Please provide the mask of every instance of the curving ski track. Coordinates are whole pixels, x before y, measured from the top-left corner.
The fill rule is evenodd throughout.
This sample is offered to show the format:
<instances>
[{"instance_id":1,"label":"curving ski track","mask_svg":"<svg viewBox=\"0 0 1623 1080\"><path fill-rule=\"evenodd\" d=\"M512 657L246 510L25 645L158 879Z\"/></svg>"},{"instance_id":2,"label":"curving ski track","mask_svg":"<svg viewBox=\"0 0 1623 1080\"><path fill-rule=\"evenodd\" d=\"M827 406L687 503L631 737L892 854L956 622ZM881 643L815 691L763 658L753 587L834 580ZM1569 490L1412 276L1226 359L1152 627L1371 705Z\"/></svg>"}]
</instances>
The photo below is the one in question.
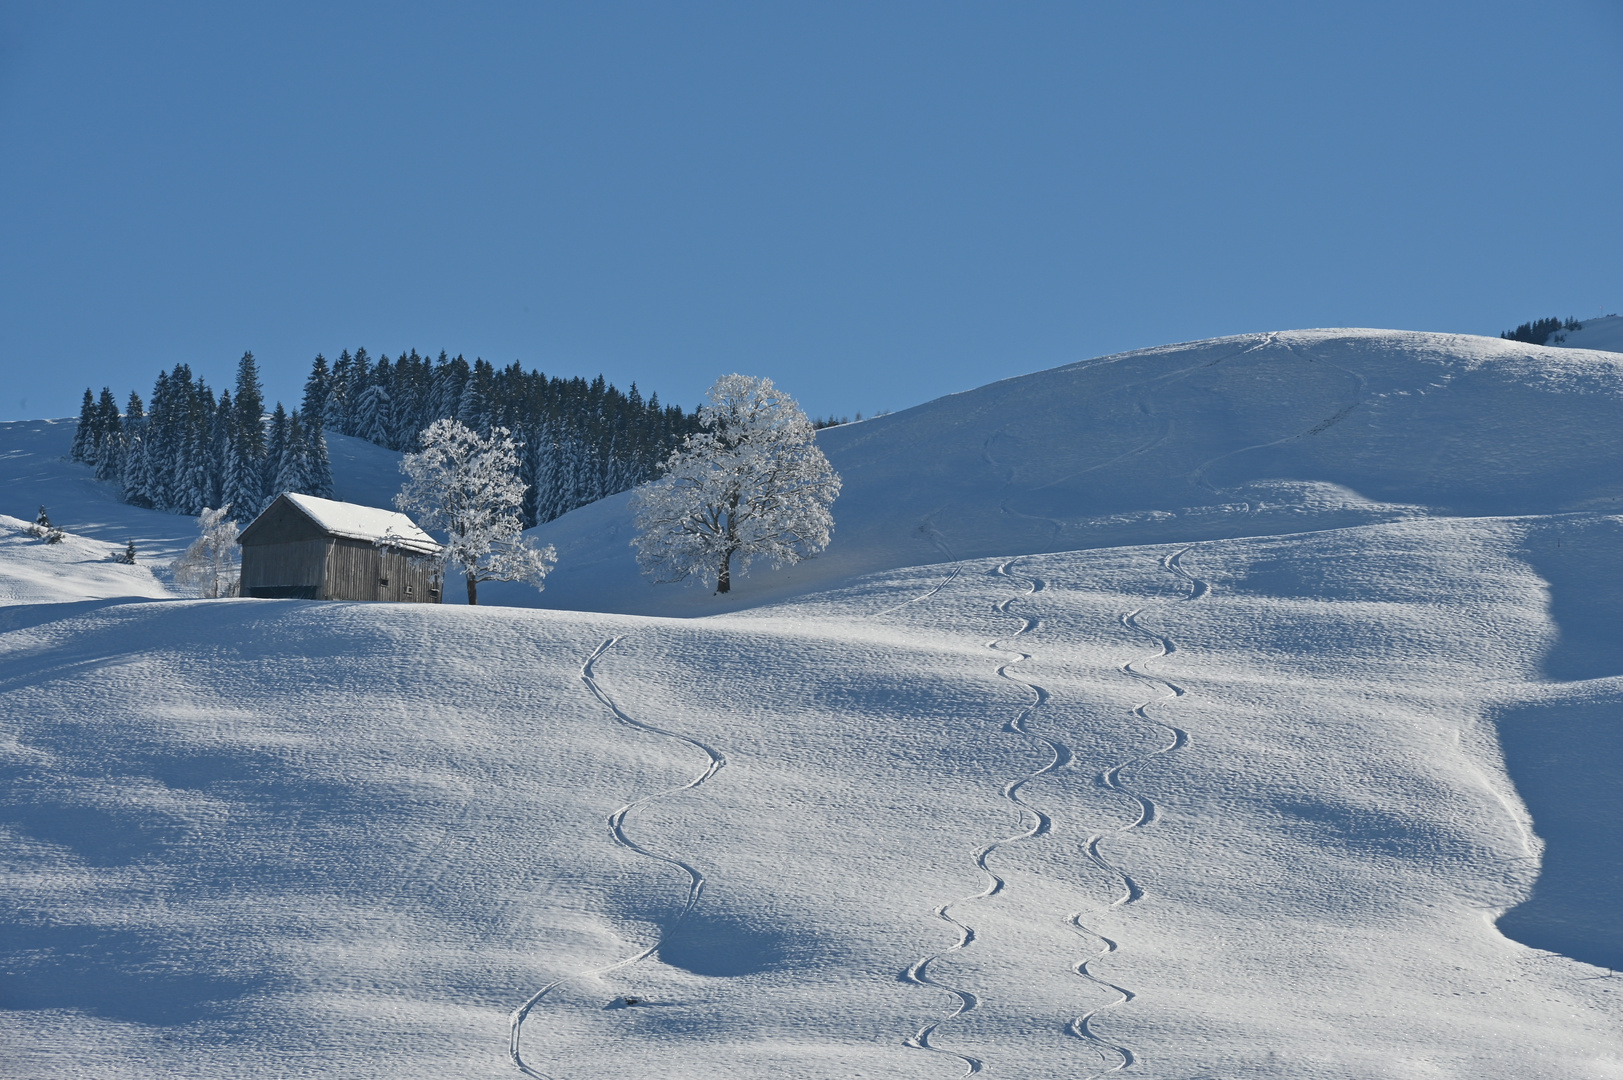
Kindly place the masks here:
<instances>
[{"instance_id":1,"label":"curving ski track","mask_svg":"<svg viewBox=\"0 0 1623 1080\"><path fill-rule=\"evenodd\" d=\"M1181 686L1138 669L1138 665L1172 655L1177 649L1171 638L1146 628L1137 621L1143 607L1122 614L1121 625L1155 641L1160 651L1152 655L1121 663L1118 669L1130 677L1161 688L1166 692L1132 708L1132 715L1165 732L1168 740L1149 752L1114 764L1096 776L1099 785L1122 794L1138 806L1137 818L1125 825L1090 835L1083 848L1091 862L1120 881L1121 893L1106 910L1122 909L1138 902L1145 894L1144 888L1127 872L1107 859L1100 848L1105 839L1153 824L1159 811L1153 800L1129 786L1124 776L1133 768L1162 755L1182 748L1190 741L1187 731L1148 715L1149 707L1176 700L1187 694ZM1133 1001L1135 992L1097 976L1088 969L1091 964L1119 949L1117 942L1085 925L1080 910L1066 920L1077 933L1097 941L1103 948L1073 966L1072 970L1085 980L1113 993L1116 998L1077 1017L1069 1026L1071 1033L1091 1043L1110 1063L1105 1074L1131 1068L1138 1060L1129 1047L1107 1040L1092 1030L1092 1021L1102 1013ZM1161 558L1160 567L1187 583L1190 590L1182 602L1200 599L1209 592L1209 584L1184 570L1181 561L1192 546Z\"/></svg>"},{"instance_id":2,"label":"curving ski track","mask_svg":"<svg viewBox=\"0 0 1623 1080\"><path fill-rule=\"evenodd\" d=\"M1315 437L1343 420L1367 400L1368 381L1360 372L1339 365L1322 362L1326 366L1333 367L1349 376L1356 385L1351 400L1338 408L1335 412L1306 429L1280 438L1228 451L1200 464L1187 478L1191 484L1214 496L1219 496L1223 493L1206 478L1213 466L1230 458L1256 450L1265 449L1301 439ZM1271 332L1259 348L1273 344L1278 334ZM1293 355L1300 356L1292 345L1287 342L1281 346Z\"/></svg>"},{"instance_id":3,"label":"curving ski track","mask_svg":"<svg viewBox=\"0 0 1623 1080\"><path fill-rule=\"evenodd\" d=\"M904 972L904 979L912 984L939 990L958 999L951 1012L923 1026L903 1045L956 1058L965 1065L965 1076L981 1072L985 1065L981 1059L933 1045L931 1039L940 1026L975 1009L980 1001L971 991L936 980L927 970L933 962L972 945L977 935L974 927L955 918L950 910L959 905L996 896L1006 887L1006 881L988 867L989 856L1004 846L1047 835L1052 829L1051 817L1022 800L1020 790L1038 778L1064 767L1072 760L1072 752L1063 742L1034 732L1027 726L1034 713L1050 699L1049 691L1037 684L1014 676L1009 669L1030 658L1032 654L1004 647L1003 643L1035 631L1042 624L1040 618L1015 615L1008 610L1016 600L1032 597L1046 586L1041 578L1026 575L1027 591L994 605L995 612L1022 620L1022 626L1007 638L994 638L986 647L1013 657L997 667L997 675L1030 691L1031 699L1001 730L1042 743L1049 751L1049 761L1037 770L1004 784L1000 794L1029 818L1029 826L1019 833L986 844L971 853L975 867L985 876L985 885L978 892L951 900L934 909L933 914L954 928L958 938L949 948L919 959ZM1019 558L1006 560L991 573L1016 581L1010 570Z\"/></svg>"},{"instance_id":4,"label":"curving ski track","mask_svg":"<svg viewBox=\"0 0 1623 1080\"><path fill-rule=\"evenodd\" d=\"M943 537L931 527L927 521L921 530L931 536L932 542L946 557L951 563L948 574L927 591L910 599L871 614L865 617L871 620L893 613L909 606L930 600L960 575L962 566Z\"/></svg>"},{"instance_id":5,"label":"curving ski track","mask_svg":"<svg viewBox=\"0 0 1623 1080\"><path fill-rule=\"evenodd\" d=\"M524 1061L521 1052L521 1039L524 1022L537 1005L556 988L577 979L603 975L639 962L657 951L663 943L665 934L683 921L696 907L706 880L702 872L682 859L652 851L633 840L625 831L627 819L634 812L660 799L697 788L726 766L725 756L698 740L634 719L621 708L596 680L593 665L623 638L617 636L605 640L583 664L580 677L590 691L613 715L617 721L635 729L671 738L702 751L708 759L706 768L687 783L642 797L619 807L606 819L610 835L615 843L645 857L681 870L689 878L684 906L654 943L634 954L602 967L565 976L545 986L514 1010L510 1017L509 1058L521 1072L538 1080L553 1080Z\"/></svg>"}]
</instances>

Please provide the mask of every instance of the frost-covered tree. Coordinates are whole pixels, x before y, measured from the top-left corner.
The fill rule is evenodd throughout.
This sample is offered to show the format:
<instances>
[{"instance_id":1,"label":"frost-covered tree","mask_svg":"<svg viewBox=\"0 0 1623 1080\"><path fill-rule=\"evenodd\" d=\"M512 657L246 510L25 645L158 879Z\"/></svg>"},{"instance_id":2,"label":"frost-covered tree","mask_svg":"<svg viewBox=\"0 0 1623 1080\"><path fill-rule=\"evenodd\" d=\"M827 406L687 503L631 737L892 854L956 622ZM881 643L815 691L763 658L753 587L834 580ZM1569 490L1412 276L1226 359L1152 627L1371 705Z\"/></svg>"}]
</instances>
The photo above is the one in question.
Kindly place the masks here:
<instances>
[{"instance_id":1,"label":"frost-covered tree","mask_svg":"<svg viewBox=\"0 0 1623 1080\"><path fill-rule=\"evenodd\" d=\"M726 594L734 571L745 574L752 559L765 557L777 568L811 556L827 546L834 525L830 510L842 482L816 445L812 424L796 403L768 380L734 374L721 377L708 393L708 403L699 409L700 432L689 435L665 463L662 477L638 489L633 499L638 535L633 541L641 568L657 582L674 582L694 577Z\"/></svg>"},{"instance_id":2,"label":"frost-covered tree","mask_svg":"<svg viewBox=\"0 0 1623 1080\"><path fill-rule=\"evenodd\" d=\"M171 567L175 582L181 586L195 589L201 598L216 598L237 595L240 577L239 547L237 541L239 525L230 518L230 508L228 504L218 509L204 508L197 520L201 535Z\"/></svg>"},{"instance_id":3,"label":"frost-covered tree","mask_svg":"<svg viewBox=\"0 0 1623 1080\"><path fill-rule=\"evenodd\" d=\"M406 455L399 466L409 479L395 499L398 509L416 515L421 527L445 534L446 540L440 556L442 569L454 566L465 578L469 605L477 604L477 585L484 580L523 581L541 589L557 558L553 547L538 548L522 535L521 507L524 486L518 475L520 449L506 428L497 428L484 438L456 420L439 419L422 431L422 452Z\"/></svg>"}]
</instances>

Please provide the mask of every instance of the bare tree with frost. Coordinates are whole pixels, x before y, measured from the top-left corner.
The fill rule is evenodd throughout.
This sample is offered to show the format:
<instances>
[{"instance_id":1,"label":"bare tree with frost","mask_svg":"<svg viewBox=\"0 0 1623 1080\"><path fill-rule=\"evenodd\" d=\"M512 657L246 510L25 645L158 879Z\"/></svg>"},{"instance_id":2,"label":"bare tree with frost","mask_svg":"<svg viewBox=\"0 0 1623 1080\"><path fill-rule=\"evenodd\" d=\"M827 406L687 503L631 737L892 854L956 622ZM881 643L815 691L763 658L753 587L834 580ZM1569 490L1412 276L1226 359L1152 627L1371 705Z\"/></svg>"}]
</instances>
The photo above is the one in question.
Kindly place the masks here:
<instances>
[{"instance_id":1,"label":"bare tree with frost","mask_svg":"<svg viewBox=\"0 0 1623 1080\"><path fill-rule=\"evenodd\" d=\"M203 598L217 598L237 595L240 578L240 550L237 540L239 525L229 517L231 506L227 504L218 509L204 508L197 520L201 535L171 567L176 585L193 589ZM133 562L133 542L130 548Z\"/></svg>"},{"instance_id":2,"label":"bare tree with frost","mask_svg":"<svg viewBox=\"0 0 1623 1080\"><path fill-rule=\"evenodd\" d=\"M527 582L542 590L545 578L557 561L553 547L538 548L524 536L520 509L525 486L519 477L519 447L505 427L496 427L485 438L454 419L439 419L421 432L422 452L406 455L399 466L410 478L394 501L400 510L414 514L423 528L444 533L447 538L440 557L442 567L455 567L465 578L469 605L477 604L478 583L493 580Z\"/></svg>"},{"instance_id":3,"label":"bare tree with frost","mask_svg":"<svg viewBox=\"0 0 1623 1080\"><path fill-rule=\"evenodd\" d=\"M691 435L668 457L662 477L639 488L633 500L638 536L633 541L642 571L659 583L697 578L720 593L729 593L734 570L742 577L753 558L766 558L777 568L810 557L828 545L834 524L830 510L842 483L816 444L813 425L793 399L775 388L770 380L734 374L721 377L708 392L708 403L699 409L701 431Z\"/></svg>"}]
</instances>

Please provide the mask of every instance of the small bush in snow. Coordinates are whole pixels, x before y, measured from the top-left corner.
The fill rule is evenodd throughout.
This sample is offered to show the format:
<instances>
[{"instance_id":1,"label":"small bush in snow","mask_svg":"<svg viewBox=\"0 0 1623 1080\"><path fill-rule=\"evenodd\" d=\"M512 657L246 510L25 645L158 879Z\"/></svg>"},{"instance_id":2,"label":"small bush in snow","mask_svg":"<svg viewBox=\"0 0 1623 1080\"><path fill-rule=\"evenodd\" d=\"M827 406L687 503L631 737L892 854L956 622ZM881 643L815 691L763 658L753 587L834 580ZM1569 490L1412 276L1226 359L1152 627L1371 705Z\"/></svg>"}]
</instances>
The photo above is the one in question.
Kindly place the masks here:
<instances>
[{"instance_id":1,"label":"small bush in snow","mask_svg":"<svg viewBox=\"0 0 1623 1080\"><path fill-rule=\"evenodd\" d=\"M24 529L27 534L43 540L47 544L58 544L64 540L65 534L62 530L57 528L51 523L46 507L41 505L34 522Z\"/></svg>"},{"instance_id":2,"label":"small bush in snow","mask_svg":"<svg viewBox=\"0 0 1623 1080\"><path fill-rule=\"evenodd\" d=\"M237 596L240 582L240 549L237 542L239 525L229 518L230 503L218 509L205 508L197 520L201 535L171 567L177 585L195 590L201 598L214 598ZM133 559L133 542L128 549Z\"/></svg>"}]
</instances>

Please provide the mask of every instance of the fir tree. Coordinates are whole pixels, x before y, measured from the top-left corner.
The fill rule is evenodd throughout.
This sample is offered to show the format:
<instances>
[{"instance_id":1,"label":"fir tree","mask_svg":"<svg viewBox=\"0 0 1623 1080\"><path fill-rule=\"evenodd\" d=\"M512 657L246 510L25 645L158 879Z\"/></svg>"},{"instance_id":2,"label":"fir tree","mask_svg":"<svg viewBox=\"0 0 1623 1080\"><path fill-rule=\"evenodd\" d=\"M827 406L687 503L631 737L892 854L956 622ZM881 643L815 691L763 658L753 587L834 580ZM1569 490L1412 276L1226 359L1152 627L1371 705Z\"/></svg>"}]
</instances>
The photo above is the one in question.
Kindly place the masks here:
<instances>
[{"instance_id":1,"label":"fir tree","mask_svg":"<svg viewBox=\"0 0 1623 1080\"><path fill-rule=\"evenodd\" d=\"M123 432L119 410L111 388L104 387L95 411L94 431L95 447L93 458L96 479L103 481L115 480L120 476L123 464Z\"/></svg>"},{"instance_id":2,"label":"fir tree","mask_svg":"<svg viewBox=\"0 0 1623 1080\"><path fill-rule=\"evenodd\" d=\"M84 393L81 410L70 453L71 460L79 462L88 462L93 446L96 418L95 400L91 390L88 386Z\"/></svg>"},{"instance_id":3,"label":"fir tree","mask_svg":"<svg viewBox=\"0 0 1623 1080\"><path fill-rule=\"evenodd\" d=\"M310 448L300 413L296 411L287 418L285 435L278 458L278 470L271 487L275 495L290 492L306 494L317 494L312 490L311 475Z\"/></svg>"},{"instance_id":4,"label":"fir tree","mask_svg":"<svg viewBox=\"0 0 1623 1080\"><path fill-rule=\"evenodd\" d=\"M289 417L282 403L278 402L270 422L267 439L267 450L264 462L264 476L261 487L263 501L267 503L285 490L277 485L287 447L289 428Z\"/></svg>"},{"instance_id":5,"label":"fir tree","mask_svg":"<svg viewBox=\"0 0 1623 1080\"><path fill-rule=\"evenodd\" d=\"M392 422L391 401L387 390L382 385L372 384L362 391L354 409L354 425L353 432L355 436L382 446L389 446Z\"/></svg>"},{"instance_id":6,"label":"fir tree","mask_svg":"<svg viewBox=\"0 0 1623 1080\"><path fill-rule=\"evenodd\" d=\"M228 501L224 489L232 454L236 415L229 390L222 390L215 409L210 431L210 473L211 481L205 505L212 506L224 505Z\"/></svg>"},{"instance_id":7,"label":"fir tree","mask_svg":"<svg viewBox=\"0 0 1623 1080\"><path fill-rule=\"evenodd\" d=\"M318 423L324 409L331 382L331 376L325 356L318 353L313 362L311 371L305 382L300 409L307 425L314 419Z\"/></svg>"},{"instance_id":8,"label":"fir tree","mask_svg":"<svg viewBox=\"0 0 1623 1080\"><path fill-rule=\"evenodd\" d=\"M233 405L234 419L230 454L222 491L224 501L230 505L234 520L248 521L257 515L265 496L264 464L266 456L266 439L262 420L264 409L262 388L253 354L247 351L239 361Z\"/></svg>"}]
</instances>

